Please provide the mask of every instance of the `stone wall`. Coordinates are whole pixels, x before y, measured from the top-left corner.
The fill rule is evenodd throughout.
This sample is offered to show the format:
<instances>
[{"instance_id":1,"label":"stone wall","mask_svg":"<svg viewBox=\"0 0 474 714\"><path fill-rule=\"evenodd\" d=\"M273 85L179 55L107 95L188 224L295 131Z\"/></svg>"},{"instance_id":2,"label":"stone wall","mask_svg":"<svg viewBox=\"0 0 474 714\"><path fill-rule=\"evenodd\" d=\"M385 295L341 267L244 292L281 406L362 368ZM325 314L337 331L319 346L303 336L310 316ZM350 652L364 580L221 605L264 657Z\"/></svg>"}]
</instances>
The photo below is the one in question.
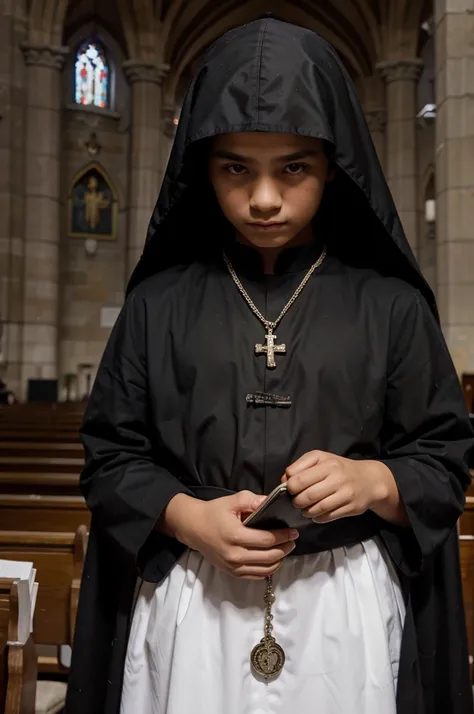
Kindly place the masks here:
<instances>
[{"instance_id":1,"label":"stone wall","mask_svg":"<svg viewBox=\"0 0 474 714\"><path fill-rule=\"evenodd\" d=\"M105 30L100 30L99 37L106 48L112 69L111 88L112 105L109 110L74 105L73 98L73 66L76 47L93 32L93 27L86 25L67 40L71 51L63 78L62 90L64 99L62 143L61 188L61 236L60 269L59 352L58 375L77 372L79 364L92 364L96 370L111 329L101 326L101 308L112 306L119 307L123 304L126 275L125 259L128 234L130 106L130 91L122 71L123 55L121 48ZM69 192L77 174L91 164L98 164L106 173L117 195L118 203L118 227L116 240L98 240L95 255L86 254L84 239L69 237L67 224Z\"/></svg>"},{"instance_id":2,"label":"stone wall","mask_svg":"<svg viewBox=\"0 0 474 714\"><path fill-rule=\"evenodd\" d=\"M474 372L474 113L474 0L437 0L436 5L436 82L437 96L436 159L438 274L438 299L443 328L458 372Z\"/></svg>"},{"instance_id":3,"label":"stone wall","mask_svg":"<svg viewBox=\"0 0 474 714\"><path fill-rule=\"evenodd\" d=\"M25 129L26 81L26 68L21 47L27 36L27 13L25 0L6 3L0 16L0 225L0 321L2 325L0 339L0 368L4 373L4 377L15 392L19 392L21 383L22 347L24 232L24 207L23 203L25 175L23 150Z\"/></svg>"},{"instance_id":4,"label":"stone wall","mask_svg":"<svg viewBox=\"0 0 474 714\"><path fill-rule=\"evenodd\" d=\"M60 343L59 374L76 373L79 363L90 363L97 366L111 329L101 327L101 308L105 306L119 306L123 303L126 274L125 260L127 239L128 199L128 133L120 130L120 117L100 115L78 109L65 110L64 120L62 182L62 221L60 275L61 294L60 307ZM69 237L67 227L68 195L75 176L92 161L97 162L104 169L117 193L119 210L117 240L97 240L97 252L87 256L84 239ZM84 146L90 136L92 127L101 148L99 155L93 159L89 157Z\"/></svg>"}]
</instances>

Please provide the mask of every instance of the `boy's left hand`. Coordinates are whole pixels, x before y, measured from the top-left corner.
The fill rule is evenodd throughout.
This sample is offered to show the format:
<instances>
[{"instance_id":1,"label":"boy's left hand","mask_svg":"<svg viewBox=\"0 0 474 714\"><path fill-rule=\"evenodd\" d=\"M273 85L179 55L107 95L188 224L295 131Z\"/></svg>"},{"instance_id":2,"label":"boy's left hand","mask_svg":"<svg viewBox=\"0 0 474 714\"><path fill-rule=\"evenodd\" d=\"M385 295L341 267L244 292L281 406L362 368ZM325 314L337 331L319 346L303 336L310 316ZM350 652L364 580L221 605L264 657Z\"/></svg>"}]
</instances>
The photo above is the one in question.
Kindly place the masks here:
<instances>
[{"instance_id":1,"label":"boy's left hand","mask_svg":"<svg viewBox=\"0 0 474 714\"><path fill-rule=\"evenodd\" d=\"M288 467L282 481L287 483L288 490L294 497L293 501L294 505L317 523L325 523L344 517L360 515L370 509L385 512L395 490L397 503L392 506L399 506L399 496L393 475L387 466L381 462L349 459L321 451L310 451ZM393 512L393 520L398 521L401 515Z\"/></svg>"}]
</instances>

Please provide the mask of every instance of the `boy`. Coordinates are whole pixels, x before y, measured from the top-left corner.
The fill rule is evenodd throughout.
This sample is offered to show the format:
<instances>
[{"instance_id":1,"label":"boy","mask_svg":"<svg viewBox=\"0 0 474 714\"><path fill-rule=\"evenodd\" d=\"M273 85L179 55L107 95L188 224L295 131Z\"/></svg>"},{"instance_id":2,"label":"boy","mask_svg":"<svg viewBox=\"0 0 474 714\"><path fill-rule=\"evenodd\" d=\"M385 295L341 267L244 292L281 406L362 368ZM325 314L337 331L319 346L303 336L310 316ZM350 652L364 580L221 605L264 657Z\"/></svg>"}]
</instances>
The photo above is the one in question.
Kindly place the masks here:
<instances>
[{"instance_id":1,"label":"boy","mask_svg":"<svg viewBox=\"0 0 474 714\"><path fill-rule=\"evenodd\" d=\"M128 299L106 350L81 430L88 457L81 482L93 519L81 597L67 707L67 713L144 714L283 714L291 709L301 714L472 714L455 526L469 481L466 458L473 441L457 378L437 323L433 296L417 269L386 186L353 86L333 50L313 33L267 17L226 34L207 52L186 97L175 143L143 257L132 278ZM305 527L270 531L246 528L242 521L282 479L286 481L295 507L305 515Z\"/></svg>"}]
</instances>

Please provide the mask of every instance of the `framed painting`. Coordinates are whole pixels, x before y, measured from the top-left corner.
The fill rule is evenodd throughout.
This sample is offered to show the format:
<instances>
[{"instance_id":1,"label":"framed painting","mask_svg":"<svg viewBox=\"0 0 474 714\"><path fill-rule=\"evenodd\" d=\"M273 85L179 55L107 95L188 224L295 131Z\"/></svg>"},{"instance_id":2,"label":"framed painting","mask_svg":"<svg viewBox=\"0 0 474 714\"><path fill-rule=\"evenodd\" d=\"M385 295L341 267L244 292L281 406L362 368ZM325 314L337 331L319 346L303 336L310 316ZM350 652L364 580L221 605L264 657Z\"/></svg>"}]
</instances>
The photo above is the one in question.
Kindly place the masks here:
<instances>
[{"instance_id":1,"label":"framed painting","mask_svg":"<svg viewBox=\"0 0 474 714\"><path fill-rule=\"evenodd\" d=\"M98 164L92 164L75 176L69 195L68 220L68 233L71 238L94 238L100 240L114 240L117 236L117 227L118 205L116 194L106 174Z\"/></svg>"}]
</instances>

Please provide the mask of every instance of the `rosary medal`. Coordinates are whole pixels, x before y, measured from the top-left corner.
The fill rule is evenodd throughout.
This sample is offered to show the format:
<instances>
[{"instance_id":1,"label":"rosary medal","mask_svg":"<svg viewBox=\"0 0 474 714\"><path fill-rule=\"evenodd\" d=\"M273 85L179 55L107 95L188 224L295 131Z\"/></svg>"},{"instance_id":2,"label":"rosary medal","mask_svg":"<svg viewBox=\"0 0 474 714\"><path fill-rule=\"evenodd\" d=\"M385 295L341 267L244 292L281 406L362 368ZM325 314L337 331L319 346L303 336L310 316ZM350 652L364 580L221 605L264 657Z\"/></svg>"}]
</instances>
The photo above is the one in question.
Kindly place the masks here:
<instances>
[{"instance_id":1,"label":"rosary medal","mask_svg":"<svg viewBox=\"0 0 474 714\"><path fill-rule=\"evenodd\" d=\"M272 625L273 616L271 611L275 598L273 590L272 578L270 575L267 579L267 589L264 597L265 607L265 617L264 636L260 642L252 649L250 657L251 665L255 673L268 681L277 677L281 672L285 663L285 652L272 635L273 626Z\"/></svg>"},{"instance_id":2,"label":"rosary medal","mask_svg":"<svg viewBox=\"0 0 474 714\"><path fill-rule=\"evenodd\" d=\"M251 653L251 663L252 667L257 674L263 677L266 681L276 678L282 670L285 662L285 655L283 650L273 637L264 637L259 644L254 647Z\"/></svg>"}]
</instances>

